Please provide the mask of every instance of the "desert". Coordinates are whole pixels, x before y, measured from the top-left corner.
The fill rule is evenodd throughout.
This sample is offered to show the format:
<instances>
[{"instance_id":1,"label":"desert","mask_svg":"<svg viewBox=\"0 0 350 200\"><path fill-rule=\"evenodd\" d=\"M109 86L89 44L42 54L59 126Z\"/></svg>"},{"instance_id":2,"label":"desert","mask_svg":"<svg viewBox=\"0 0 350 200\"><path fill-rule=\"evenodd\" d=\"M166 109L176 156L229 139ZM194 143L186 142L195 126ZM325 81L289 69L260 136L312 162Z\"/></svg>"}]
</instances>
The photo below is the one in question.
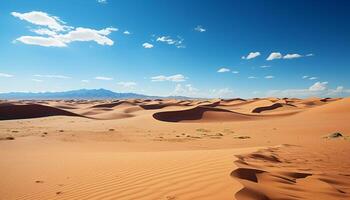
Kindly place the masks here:
<instances>
[{"instance_id":1,"label":"desert","mask_svg":"<svg viewBox=\"0 0 350 200\"><path fill-rule=\"evenodd\" d=\"M350 98L316 98L300 99L256 98L254 99L210 99L206 100L146 99L102 100L23 100L2 101L0 105L0 154L2 160L0 164L0 199L202 199L235 199L239 200L262 199L350 199L350 162L348 158L350 150L349 139Z\"/></svg>"}]
</instances>

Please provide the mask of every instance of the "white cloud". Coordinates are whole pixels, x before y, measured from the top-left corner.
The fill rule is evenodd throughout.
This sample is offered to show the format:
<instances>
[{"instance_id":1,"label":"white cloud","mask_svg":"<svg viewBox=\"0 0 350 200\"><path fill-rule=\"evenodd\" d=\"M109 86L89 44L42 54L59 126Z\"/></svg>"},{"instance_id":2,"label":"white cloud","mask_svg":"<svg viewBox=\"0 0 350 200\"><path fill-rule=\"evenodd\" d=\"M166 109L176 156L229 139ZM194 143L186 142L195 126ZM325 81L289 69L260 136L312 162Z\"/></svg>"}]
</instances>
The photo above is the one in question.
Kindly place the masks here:
<instances>
[{"instance_id":1,"label":"white cloud","mask_svg":"<svg viewBox=\"0 0 350 200\"><path fill-rule=\"evenodd\" d=\"M123 87L123 88L132 89L138 84L134 82L118 82L117 84Z\"/></svg>"},{"instance_id":2,"label":"white cloud","mask_svg":"<svg viewBox=\"0 0 350 200\"><path fill-rule=\"evenodd\" d=\"M287 55L283 56L283 59L293 59L302 57L302 55L298 54L285 54Z\"/></svg>"},{"instance_id":3,"label":"white cloud","mask_svg":"<svg viewBox=\"0 0 350 200\"><path fill-rule=\"evenodd\" d=\"M260 68L270 68L272 66L266 65L262 65L264 66L260 66Z\"/></svg>"},{"instance_id":4,"label":"white cloud","mask_svg":"<svg viewBox=\"0 0 350 200\"><path fill-rule=\"evenodd\" d=\"M302 79L306 79L310 77L306 75L302 77Z\"/></svg>"},{"instance_id":5,"label":"white cloud","mask_svg":"<svg viewBox=\"0 0 350 200\"><path fill-rule=\"evenodd\" d=\"M173 45L177 47L178 48L185 48L185 45L183 43L184 39L178 36L178 39L174 39L169 36L159 36L161 37L157 37L156 41L158 42L162 42L167 44L169 45Z\"/></svg>"},{"instance_id":6,"label":"white cloud","mask_svg":"<svg viewBox=\"0 0 350 200\"><path fill-rule=\"evenodd\" d=\"M155 82L162 81L168 81L177 82L181 82L185 81L186 77L181 74L175 74L177 75L167 76L162 75L151 77L151 81Z\"/></svg>"},{"instance_id":7,"label":"white cloud","mask_svg":"<svg viewBox=\"0 0 350 200\"><path fill-rule=\"evenodd\" d=\"M63 42L59 40L56 38L49 37L49 38L38 36L22 36L18 38L17 37L16 41L19 41L25 44L31 45L35 45L47 47L66 47L67 45Z\"/></svg>"},{"instance_id":8,"label":"white cloud","mask_svg":"<svg viewBox=\"0 0 350 200\"><path fill-rule=\"evenodd\" d=\"M242 56L242 59L246 59L247 60L255 58L261 55L260 52L251 52L246 56Z\"/></svg>"},{"instance_id":9,"label":"white cloud","mask_svg":"<svg viewBox=\"0 0 350 200\"><path fill-rule=\"evenodd\" d=\"M8 78L15 77L13 75L4 73L0 73L0 77L4 77Z\"/></svg>"},{"instance_id":10,"label":"white cloud","mask_svg":"<svg viewBox=\"0 0 350 200\"><path fill-rule=\"evenodd\" d=\"M128 35L132 34L130 32L126 30L126 31L123 32L123 34Z\"/></svg>"},{"instance_id":11,"label":"white cloud","mask_svg":"<svg viewBox=\"0 0 350 200\"><path fill-rule=\"evenodd\" d=\"M14 16L27 21L36 25L48 27L46 28L38 28L31 31L41 36L21 36L15 40L30 45L37 45L47 47L66 47L70 43L76 41L86 42L89 41L93 41L101 45L108 45L110 46L114 44L114 41L107 37L111 33L118 30L117 28L111 27L99 30L88 28L78 27L76 28L64 25L65 23L57 17L53 16L49 16L47 13L35 11L31 11L33 12L23 13L23 14L15 12L10 13Z\"/></svg>"},{"instance_id":12,"label":"white cloud","mask_svg":"<svg viewBox=\"0 0 350 200\"><path fill-rule=\"evenodd\" d=\"M97 0L97 2L103 4L107 4L108 3L107 0Z\"/></svg>"},{"instance_id":13,"label":"white cloud","mask_svg":"<svg viewBox=\"0 0 350 200\"><path fill-rule=\"evenodd\" d=\"M314 56L314 54L310 53L305 55L307 57Z\"/></svg>"},{"instance_id":14,"label":"white cloud","mask_svg":"<svg viewBox=\"0 0 350 200\"><path fill-rule=\"evenodd\" d=\"M234 96L234 91L228 88L223 88L221 89L213 89L211 92L212 96L215 98L230 98Z\"/></svg>"},{"instance_id":15,"label":"white cloud","mask_svg":"<svg viewBox=\"0 0 350 200\"><path fill-rule=\"evenodd\" d=\"M97 80L99 80L110 81L114 79L110 77L98 76L94 78Z\"/></svg>"},{"instance_id":16,"label":"white cloud","mask_svg":"<svg viewBox=\"0 0 350 200\"><path fill-rule=\"evenodd\" d=\"M271 75L267 75L269 76L266 76L263 78L268 79L273 79L275 77Z\"/></svg>"},{"instance_id":17,"label":"white cloud","mask_svg":"<svg viewBox=\"0 0 350 200\"><path fill-rule=\"evenodd\" d=\"M57 34L55 31L50 30L46 28L41 28L32 30L31 31L39 35L46 35L53 36Z\"/></svg>"},{"instance_id":18,"label":"white cloud","mask_svg":"<svg viewBox=\"0 0 350 200\"><path fill-rule=\"evenodd\" d=\"M319 78L316 77L309 77L309 80L315 80Z\"/></svg>"},{"instance_id":19,"label":"white cloud","mask_svg":"<svg viewBox=\"0 0 350 200\"><path fill-rule=\"evenodd\" d=\"M143 43L142 46L145 48L151 48L155 47L151 44L146 42L147 43Z\"/></svg>"},{"instance_id":20,"label":"white cloud","mask_svg":"<svg viewBox=\"0 0 350 200\"><path fill-rule=\"evenodd\" d=\"M253 76L249 76L248 79L257 79L257 77Z\"/></svg>"},{"instance_id":21,"label":"white cloud","mask_svg":"<svg viewBox=\"0 0 350 200\"><path fill-rule=\"evenodd\" d=\"M37 75L32 75L36 77L47 78L54 78L63 79L67 79L72 78L67 76L61 75L45 75L35 74Z\"/></svg>"},{"instance_id":22,"label":"white cloud","mask_svg":"<svg viewBox=\"0 0 350 200\"><path fill-rule=\"evenodd\" d=\"M204 32L207 30L200 25L198 25L193 29L196 31L200 32Z\"/></svg>"},{"instance_id":23,"label":"white cloud","mask_svg":"<svg viewBox=\"0 0 350 200\"><path fill-rule=\"evenodd\" d=\"M197 95L199 90L191 85L192 84L181 85L183 84L176 84L175 88L172 94L170 95L177 95L186 96L190 96Z\"/></svg>"},{"instance_id":24,"label":"white cloud","mask_svg":"<svg viewBox=\"0 0 350 200\"><path fill-rule=\"evenodd\" d=\"M233 74L239 74L239 71L232 71Z\"/></svg>"},{"instance_id":25,"label":"white cloud","mask_svg":"<svg viewBox=\"0 0 350 200\"><path fill-rule=\"evenodd\" d=\"M37 79L31 79L32 81L37 82L43 82L43 80Z\"/></svg>"},{"instance_id":26,"label":"white cloud","mask_svg":"<svg viewBox=\"0 0 350 200\"><path fill-rule=\"evenodd\" d=\"M53 30L58 31L62 31L71 28L65 25L64 26L65 22L61 21L58 17L54 16L50 16L50 15L44 12L38 11L30 11L32 12L25 13L11 12L11 15L18 18L22 20L24 20L33 24L41 26L46 26Z\"/></svg>"},{"instance_id":27,"label":"white cloud","mask_svg":"<svg viewBox=\"0 0 350 200\"><path fill-rule=\"evenodd\" d=\"M228 72L231 70L227 68L222 67L224 68L221 68L216 72L221 73Z\"/></svg>"},{"instance_id":28,"label":"white cloud","mask_svg":"<svg viewBox=\"0 0 350 200\"><path fill-rule=\"evenodd\" d=\"M306 97L315 96L324 97L345 96L349 94L350 94L350 90L349 89L345 89L343 86L339 86L335 89L333 89L327 88L328 82L316 82L316 83L310 86L309 88L305 89L296 89L276 90L272 90L268 91L266 95L268 96L289 97Z\"/></svg>"},{"instance_id":29,"label":"white cloud","mask_svg":"<svg viewBox=\"0 0 350 200\"><path fill-rule=\"evenodd\" d=\"M308 90L313 91L322 91L326 89L328 82L317 82L308 88L310 89Z\"/></svg>"},{"instance_id":30,"label":"white cloud","mask_svg":"<svg viewBox=\"0 0 350 200\"><path fill-rule=\"evenodd\" d=\"M271 61L269 60L281 59L282 58L282 54L278 52L274 52L270 54L266 60Z\"/></svg>"}]
</instances>

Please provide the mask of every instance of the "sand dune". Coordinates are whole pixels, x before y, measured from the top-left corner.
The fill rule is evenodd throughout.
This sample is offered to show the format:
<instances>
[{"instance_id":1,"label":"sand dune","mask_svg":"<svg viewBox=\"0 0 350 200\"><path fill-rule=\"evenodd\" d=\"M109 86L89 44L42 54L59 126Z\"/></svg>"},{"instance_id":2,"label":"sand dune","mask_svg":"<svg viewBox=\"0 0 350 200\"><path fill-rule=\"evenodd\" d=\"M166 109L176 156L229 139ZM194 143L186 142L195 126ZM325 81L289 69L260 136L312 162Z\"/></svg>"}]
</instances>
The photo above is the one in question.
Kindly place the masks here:
<instances>
[{"instance_id":1,"label":"sand dune","mask_svg":"<svg viewBox=\"0 0 350 200\"><path fill-rule=\"evenodd\" d=\"M239 160L235 163L240 167L231 172L231 176L242 183L244 187L234 195L239 200L262 199L270 200L275 199L315 199L317 194L317 199L346 199L350 198L350 174L343 174L343 170L347 171L346 168L350 164L348 163L340 167L332 164L322 159L327 159L328 153L323 154L322 156L313 154L305 156L302 152L303 148L295 146L284 146L276 148L269 148L265 150L261 150L256 153L238 156Z\"/></svg>"},{"instance_id":2,"label":"sand dune","mask_svg":"<svg viewBox=\"0 0 350 200\"><path fill-rule=\"evenodd\" d=\"M9 103L5 103L0 105L0 120L24 119L41 117L56 116L61 115L66 116L80 116L80 115L60 109L48 106L40 105L37 104L19 105Z\"/></svg>"},{"instance_id":3,"label":"sand dune","mask_svg":"<svg viewBox=\"0 0 350 200\"><path fill-rule=\"evenodd\" d=\"M2 159L0 163L0 199L12 200L26 199L103 199L188 200L199 199L203 200L222 199L253 200L259 199L314 200L337 200L350 199L350 162L348 158L350 153L350 98L341 99L317 98L302 99L292 98L257 98L255 99L229 99L197 100L151 99L100 100L4 101L0 102L0 155ZM323 137L337 133L338 137Z\"/></svg>"},{"instance_id":4,"label":"sand dune","mask_svg":"<svg viewBox=\"0 0 350 200\"><path fill-rule=\"evenodd\" d=\"M175 111L160 112L153 114L153 117L158 120L162 121L171 122L177 122L190 120L201 121L225 121L229 120L236 121L250 120L254 119L254 116L251 116L234 112L223 109L218 108L214 108L206 106L196 106L196 107L189 109L185 110Z\"/></svg>"}]
</instances>

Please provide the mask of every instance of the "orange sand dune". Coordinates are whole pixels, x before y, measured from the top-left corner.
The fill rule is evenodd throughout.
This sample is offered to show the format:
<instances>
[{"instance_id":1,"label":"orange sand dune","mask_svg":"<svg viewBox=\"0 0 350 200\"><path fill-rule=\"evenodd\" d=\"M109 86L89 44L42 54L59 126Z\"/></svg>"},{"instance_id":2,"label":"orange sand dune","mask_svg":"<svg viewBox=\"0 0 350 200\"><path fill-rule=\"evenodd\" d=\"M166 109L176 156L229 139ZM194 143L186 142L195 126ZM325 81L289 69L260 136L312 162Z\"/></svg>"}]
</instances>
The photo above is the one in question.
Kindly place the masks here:
<instances>
[{"instance_id":1,"label":"orange sand dune","mask_svg":"<svg viewBox=\"0 0 350 200\"><path fill-rule=\"evenodd\" d=\"M61 115L66 116L80 116L80 115L53 107L35 104L22 105L18 105L9 103L3 103L5 104L0 104L0 120L24 119L33 118L44 117Z\"/></svg>"},{"instance_id":2,"label":"orange sand dune","mask_svg":"<svg viewBox=\"0 0 350 200\"><path fill-rule=\"evenodd\" d=\"M228 199L245 200L288 200L337 200L350 199L350 144L350 98L341 99L317 98L302 99L292 98L257 98L247 100L241 99L185 100L163 99L151 100L135 99L117 100L90 100L14 101L2 101L0 105L0 199L12 200L53 199L93 199L196 200Z\"/></svg>"}]
</instances>

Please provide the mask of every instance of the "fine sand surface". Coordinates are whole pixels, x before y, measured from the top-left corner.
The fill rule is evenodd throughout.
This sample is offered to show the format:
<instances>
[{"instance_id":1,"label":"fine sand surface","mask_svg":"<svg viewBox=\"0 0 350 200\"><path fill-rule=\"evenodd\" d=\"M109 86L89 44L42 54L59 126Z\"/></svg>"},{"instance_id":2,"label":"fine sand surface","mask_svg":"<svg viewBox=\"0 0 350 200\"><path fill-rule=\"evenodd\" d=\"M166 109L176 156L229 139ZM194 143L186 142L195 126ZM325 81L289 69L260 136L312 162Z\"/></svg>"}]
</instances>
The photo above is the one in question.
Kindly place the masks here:
<instances>
[{"instance_id":1,"label":"fine sand surface","mask_svg":"<svg viewBox=\"0 0 350 200\"><path fill-rule=\"evenodd\" d=\"M188 199L289 200L306 199L311 200L350 199L350 98L339 99L321 98L298 99L258 98L252 99L177 100L171 99L144 100L140 99L93 101L76 100L18 101L0 101L0 200L23 199L124 199L167 200Z\"/></svg>"}]
</instances>

